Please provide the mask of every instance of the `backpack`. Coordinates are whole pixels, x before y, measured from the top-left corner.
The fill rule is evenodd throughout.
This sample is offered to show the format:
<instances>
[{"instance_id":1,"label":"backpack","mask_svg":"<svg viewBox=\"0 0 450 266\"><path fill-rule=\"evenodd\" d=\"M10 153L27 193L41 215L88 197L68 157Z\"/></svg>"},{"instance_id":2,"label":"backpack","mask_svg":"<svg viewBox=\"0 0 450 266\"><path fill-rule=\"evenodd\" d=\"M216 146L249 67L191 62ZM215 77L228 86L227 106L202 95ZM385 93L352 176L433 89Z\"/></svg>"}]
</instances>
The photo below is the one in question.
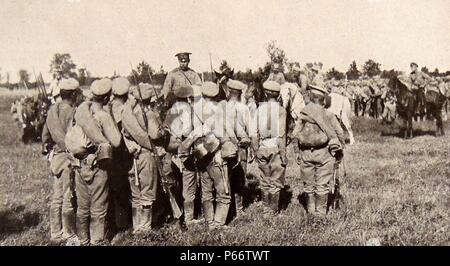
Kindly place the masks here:
<instances>
[{"instance_id":1,"label":"backpack","mask_svg":"<svg viewBox=\"0 0 450 266\"><path fill-rule=\"evenodd\" d=\"M92 148L93 144L84 132L81 126L77 125L74 118L73 118L72 122L69 127L66 134L65 139L65 143L67 150L71 153L77 158L81 157L87 153L90 148Z\"/></svg>"},{"instance_id":2,"label":"backpack","mask_svg":"<svg viewBox=\"0 0 450 266\"><path fill-rule=\"evenodd\" d=\"M299 145L309 147L314 147L323 146L327 144L329 140L329 139L325 132L319 127L317 123L313 123L308 121L302 120L300 120L300 128L298 132L297 136L299 143Z\"/></svg>"}]
</instances>

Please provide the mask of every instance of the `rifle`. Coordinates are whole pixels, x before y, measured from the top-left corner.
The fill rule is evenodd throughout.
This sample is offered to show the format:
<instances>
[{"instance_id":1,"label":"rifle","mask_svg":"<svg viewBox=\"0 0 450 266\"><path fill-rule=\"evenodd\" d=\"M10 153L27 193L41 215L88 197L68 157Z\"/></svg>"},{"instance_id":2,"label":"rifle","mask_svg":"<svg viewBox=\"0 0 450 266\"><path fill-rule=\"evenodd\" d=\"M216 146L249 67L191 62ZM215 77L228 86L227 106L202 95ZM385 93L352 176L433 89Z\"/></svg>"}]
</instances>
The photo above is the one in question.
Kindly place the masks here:
<instances>
[{"instance_id":1,"label":"rifle","mask_svg":"<svg viewBox=\"0 0 450 266\"><path fill-rule=\"evenodd\" d=\"M181 218L182 213L177 203L174 195L169 186L170 182L167 179L163 173L162 164L158 156L156 148L151 139L149 135L148 137L152 151L153 155L157 168L158 172L162 179L162 187L164 192L169 195L169 200L173 214L174 218L177 219ZM134 72L132 67L131 67L134 78L136 82L138 94L140 99L138 102L142 111L142 115L144 122L145 130L148 131L148 122L144 107L142 101L142 95L138 80Z\"/></svg>"},{"instance_id":2,"label":"rifle","mask_svg":"<svg viewBox=\"0 0 450 266\"><path fill-rule=\"evenodd\" d=\"M341 193L340 192L340 182L338 177L337 176L337 171L339 168L338 164L336 163L334 164L333 177L333 187L331 188L332 204L333 209L339 209L340 207L340 201L344 202L343 201L343 197Z\"/></svg>"},{"instance_id":3,"label":"rifle","mask_svg":"<svg viewBox=\"0 0 450 266\"><path fill-rule=\"evenodd\" d=\"M212 82L215 78L215 74L213 70L212 62L211 53L209 53L210 64L210 68L212 77Z\"/></svg>"}]
</instances>

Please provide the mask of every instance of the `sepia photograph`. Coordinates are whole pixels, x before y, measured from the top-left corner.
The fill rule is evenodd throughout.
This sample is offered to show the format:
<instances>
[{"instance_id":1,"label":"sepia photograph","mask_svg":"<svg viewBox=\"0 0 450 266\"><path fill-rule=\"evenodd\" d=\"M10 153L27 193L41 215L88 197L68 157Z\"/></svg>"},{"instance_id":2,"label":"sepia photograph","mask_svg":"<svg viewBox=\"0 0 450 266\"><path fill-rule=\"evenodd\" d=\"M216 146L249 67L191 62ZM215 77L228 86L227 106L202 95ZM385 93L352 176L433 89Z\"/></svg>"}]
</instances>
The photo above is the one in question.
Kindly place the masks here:
<instances>
[{"instance_id":1,"label":"sepia photograph","mask_svg":"<svg viewBox=\"0 0 450 266\"><path fill-rule=\"evenodd\" d=\"M271 248L314 246L450 246L450 105L450 1L444 0L210 0L0 0L0 246L142 246L154 248L183 247L173 251L173 260L180 262L252 262L277 261ZM217 252L207 252L208 247L224 248Z\"/></svg>"}]
</instances>

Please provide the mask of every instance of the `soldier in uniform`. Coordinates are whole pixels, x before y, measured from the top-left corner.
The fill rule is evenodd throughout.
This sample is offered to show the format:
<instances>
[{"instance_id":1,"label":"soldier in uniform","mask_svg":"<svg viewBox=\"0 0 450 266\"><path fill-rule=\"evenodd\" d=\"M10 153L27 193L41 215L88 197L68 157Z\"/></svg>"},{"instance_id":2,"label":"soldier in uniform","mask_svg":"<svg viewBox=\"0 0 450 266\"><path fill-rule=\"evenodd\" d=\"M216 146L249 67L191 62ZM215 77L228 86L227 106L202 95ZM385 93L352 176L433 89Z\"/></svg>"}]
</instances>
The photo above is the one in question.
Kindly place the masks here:
<instances>
[{"instance_id":1,"label":"soldier in uniform","mask_svg":"<svg viewBox=\"0 0 450 266\"><path fill-rule=\"evenodd\" d=\"M328 196L332 179L335 162L333 157L342 158L342 144L344 141L342 129L339 124L335 116L324 108L325 104L325 97L327 92L322 83L309 85L311 100L302 111L299 121L294 129L293 135L297 139L298 145L293 147L297 155L297 161L300 165L301 171L301 175L304 181L304 191L307 196L307 210L309 214L316 215L325 215L327 211Z\"/></svg>"},{"instance_id":2,"label":"soldier in uniform","mask_svg":"<svg viewBox=\"0 0 450 266\"><path fill-rule=\"evenodd\" d=\"M261 184L262 201L266 204L268 214L275 215L279 213L280 209L280 191L284 188L285 182L285 172L287 163L286 150L286 112L277 100L280 90L280 86L277 82L268 81L263 84L267 100L266 102L261 102L258 108L257 115L257 132L252 141L253 148L256 152L256 158L258 165Z\"/></svg>"},{"instance_id":3,"label":"soldier in uniform","mask_svg":"<svg viewBox=\"0 0 450 266\"><path fill-rule=\"evenodd\" d=\"M189 68L190 58L190 53L186 52L182 52L175 55L178 59L179 63L179 67L169 72L165 80L162 90L162 95L163 95L168 107L172 105L174 101L174 91L179 87L195 85L200 85L202 82L199 75L193 70Z\"/></svg>"},{"instance_id":4,"label":"soldier in uniform","mask_svg":"<svg viewBox=\"0 0 450 266\"><path fill-rule=\"evenodd\" d=\"M198 125L201 124L197 117L193 111L194 90L191 85L177 87L173 93L176 98L175 102L169 110L166 116L165 123L171 135L167 150L172 154L170 162L166 162L170 159L166 155L164 164L166 169L174 163L177 169L172 170L172 175L176 176L177 170L181 175L183 204L184 208L184 221L187 226L197 222L194 218L194 201L196 196L198 183L197 176L197 164L196 159L192 152L192 147L198 136L191 134L194 129L194 124Z\"/></svg>"},{"instance_id":5,"label":"soldier in uniform","mask_svg":"<svg viewBox=\"0 0 450 266\"><path fill-rule=\"evenodd\" d=\"M152 149L152 141L154 145L163 145L157 141L163 137L164 132L161 128L161 123L158 111L151 108L150 103L151 98L154 94L151 85L141 83L138 88L134 88L133 95L140 104L128 102L125 106L123 112L123 126L124 140L128 149L133 156L133 168L129 172L129 180L131 191L133 230L133 234L146 233L152 229L153 206L157 196L158 180L158 170L154 156L158 156L157 151ZM145 125L144 114L147 119L147 125Z\"/></svg>"},{"instance_id":6,"label":"soldier in uniform","mask_svg":"<svg viewBox=\"0 0 450 266\"><path fill-rule=\"evenodd\" d=\"M228 152L236 150L236 153L232 152L226 156L230 177L231 191L234 201L237 215L241 214L244 209L243 202L243 190L245 183L245 176L246 176L248 149L251 143L249 132L250 132L250 110L247 105L246 105L240 101L242 92L247 89L247 85L239 81L230 79L227 83L227 88L229 93L228 100L224 100L219 103L222 119L219 121L224 123L224 128L223 143L229 142L223 146L227 147Z\"/></svg>"},{"instance_id":7,"label":"soldier in uniform","mask_svg":"<svg viewBox=\"0 0 450 266\"><path fill-rule=\"evenodd\" d=\"M53 192L50 211L50 228L51 240L58 241L66 240L75 236L75 215L74 208L72 201L74 191L73 182L73 172L70 166L70 161L66 152L65 137L68 129L71 125L75 109L74 103L76 91L79 85L75 79L71 78L61 80L60 87L61 101L51 106L42 132L43 154L48 156L50 163L50 167L53 179Z\"/></svg>"},{"instance_id":8,"label":"soldier in uniform","mask_svg":"<svg viewBox=\"0 0 450 266\"><path fill-rule=\"evenodd\" d=\"M63 79L63 75L62 71L60 67L58 67L57 69L56 67L53 77L54 77L50 84L46 93L51 97L52 102L56 102L56 97L59 95L60 91L60 86L59 84L62 79Z\"/></svg>"},{"instance_id":9,"label":"soldier in uniform","mask_svg":"<svg viewBox=\"0 0 450 266\"><path fill-rule=\"evenodd\" d=\"M106 223L106 218L108 206L109 185L108 172L110 168L112 153L112 148L119 148L121 144L122 136L112 116L104 109L110 98L112 83L110 79L101 79L93 82L90 89L92 94L92 98L82 103L77 109L75 115L75 121L82 129L87 138L93 145L89 147L83 155L73 159L72 165L75 167L75 173L76 193L78 206L77 215L77 234L82 245L93 244L100 244L105 241Z\"/></svg>"},{"instance_id":10,"label":"soldier in uniform","mask_svg":"<svg viewBox=\"0 0 450 266\"><path fill-rule=\"evenodd\" d=\"M128 180L128 172L132 167L132 157L126 147L124 142L122 142L120 148L113 148L113 163L109 174L110 178L110 200L111 217L117 230L121 230L126 228L129 224L131 207L129 203L130 187ZM113 118L119 130L122 131L122 115L126 101L127 103L130 84L127 78L121 77L117 77L112 82L112 93L113 97L108 105L108 110Z\"/></svg>"},{"instance_id":11,"label":"soldier in uniform","mask_svg":"<svg viewBox=\"0 0 450 266\"><path fill-rule=\"evenodd\" d=\"M418 67L417 63L412 62L410 65L411 69L410 77L412 84L412 88L416 93L417 101L419 104L419 108L418 112L421 114L425 114L425 99L426 87L428 83L432 79L427 74L419 70Z\"/></svg>"},{"instance_id":12,"label":"soldier in uniform","mask_svg":"<svg viewBox=\"0 0 450 266\"><path fill-rule=\"evenodd\" d=\"M271 67L271 71L267 80L268 81L274 81L280 84L280 85L285 83L287 81L283 72L282 62L273 62L273 63Z\"/></svg>"}]
</instances>

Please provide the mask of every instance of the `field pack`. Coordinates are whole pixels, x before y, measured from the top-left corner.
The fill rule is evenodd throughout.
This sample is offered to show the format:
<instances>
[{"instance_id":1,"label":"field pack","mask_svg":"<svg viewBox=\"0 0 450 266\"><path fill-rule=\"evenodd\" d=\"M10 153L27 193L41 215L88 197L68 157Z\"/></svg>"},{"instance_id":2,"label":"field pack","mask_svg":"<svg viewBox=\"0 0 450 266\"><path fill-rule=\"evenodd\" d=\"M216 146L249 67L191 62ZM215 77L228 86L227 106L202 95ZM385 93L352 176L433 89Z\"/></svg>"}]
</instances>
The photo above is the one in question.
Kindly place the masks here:
<instances>
[{"instance_id":1,"label":"field pack","mask_svg":"<svg viewBox=\"0 0 450 266\"><path fill-rule=\"evenodd\" d=\"M300 145L310 147L315 147L322 146L327 144L329 140L328 137L324 131L320 128L318 124L311 121L304 120L300 120L299 130L297 132L296 136L298 139Z\"/></svg>"}]
</instances>

